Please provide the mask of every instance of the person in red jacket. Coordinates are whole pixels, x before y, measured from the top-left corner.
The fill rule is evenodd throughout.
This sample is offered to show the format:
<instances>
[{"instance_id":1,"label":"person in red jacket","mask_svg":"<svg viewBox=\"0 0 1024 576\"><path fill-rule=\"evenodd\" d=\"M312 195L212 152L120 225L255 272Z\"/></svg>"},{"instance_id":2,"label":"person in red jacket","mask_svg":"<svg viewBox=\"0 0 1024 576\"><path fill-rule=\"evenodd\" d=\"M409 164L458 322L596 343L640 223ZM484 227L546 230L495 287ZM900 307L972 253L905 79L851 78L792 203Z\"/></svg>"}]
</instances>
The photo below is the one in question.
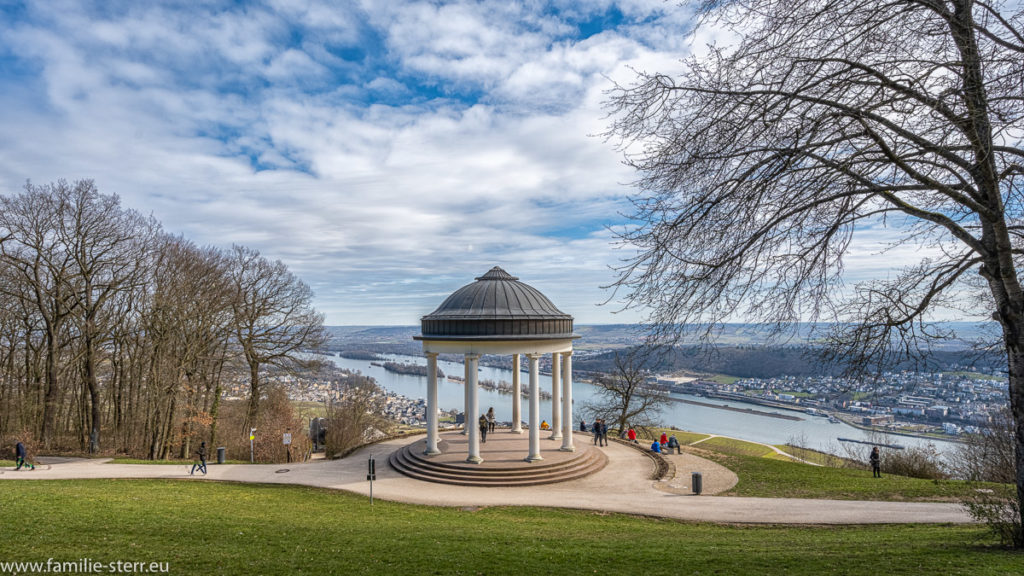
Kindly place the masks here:
<instances>
[{"instance_id":1,"label":"person in red jacket","mask_svg":"<svg viewBox=\"0 0 1024 576\"><path fill-rule=\"evenodd\" d=\"M637 440L637 435L635 430L631 427L630 427L628 431L627 436L630 441L634 443L638 443Z\"/></svg>"},{"instance_id":2,"label":"person in red jacket","mask_svg":"<svg viewBox=\"0 0 1024 576\"><path fill-rule=\"evenodd\" d=\"M663 432L660 437L659 443L660 442L663 446L668 443L668 439L667 434Z\"/></svg>"}]
</instances>

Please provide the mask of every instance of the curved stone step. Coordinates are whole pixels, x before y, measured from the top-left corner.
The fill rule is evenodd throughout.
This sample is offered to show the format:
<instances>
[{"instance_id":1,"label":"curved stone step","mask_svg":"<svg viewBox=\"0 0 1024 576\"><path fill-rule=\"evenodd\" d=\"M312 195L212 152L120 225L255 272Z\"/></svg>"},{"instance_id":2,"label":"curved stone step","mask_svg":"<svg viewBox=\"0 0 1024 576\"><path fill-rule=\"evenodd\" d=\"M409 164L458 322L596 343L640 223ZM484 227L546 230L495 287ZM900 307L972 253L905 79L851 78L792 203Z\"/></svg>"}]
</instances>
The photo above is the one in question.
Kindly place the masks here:
<instances>
[{"instance_id":1,"label":"curved stone step","mask_svg":"<svg viewBox=\"0 0 1024 576\"><path fill-rule=\"evenodd\" d=\"M411 478L428 482L458 486L498 487L535 486L580 479L590 475L604 467L604 463L572 470L560 475L529 478L507 479L497 478L487 479L459 477L461 476L429 474L421 469L409 468L391 461L392 466L402 474Z\"/></svg>"},{"instance_id":2,"label":"curved stone step","mask_svg":"<svg viewBox=\"0 0 1024 576\"><path fill-rule=\"evenodd\" d=\"M484 466L467 462L437 462L416 449L407 446L401 450L405 458L410 461L410 466L445 471L459 471L466 474L483 476L498 475L529 475L578 467L581 460L594 459L600 459L597 451L587 450L577 457L566 461L556 462L546 462L542 461L516 466Z\"/></svg>"},{"instance_id":3,"label":"curved stone step","mask_svg":"<svg viewBox=\"0 0 1024 576\"><path fill-rule=\"evenodd\" d=\"M483 481L490 479L504 480L555 477L599 464L603 466L605 460L602 453L595 451L589 451L569 461L548 465L526 464L521 467L511 467L489 468L469 463L454 465L430 461L406 447L393 453L394 459L404 469L418 470L422 474L431 474L443 477L460 478L474 478Z\"/></svg>"},{"instance_id":4,"label":"curved stone step","mask_svg":"<svg viewBox=\"0 0 1024 576\"><path fill-rule=\"evenodd\" d=\"M520 466L496 466L488 467L469 463L432 461L431 457L423 455L421 443L413 443L393 452L387 459L392 468L409 477L426 481L463 486L487 486L496 487L529 486L561 482L581 478L603 469L608 461L602 450L586 449L580 454L562 462L542 463L524 463Z\"/></svg>"}]
</instances>

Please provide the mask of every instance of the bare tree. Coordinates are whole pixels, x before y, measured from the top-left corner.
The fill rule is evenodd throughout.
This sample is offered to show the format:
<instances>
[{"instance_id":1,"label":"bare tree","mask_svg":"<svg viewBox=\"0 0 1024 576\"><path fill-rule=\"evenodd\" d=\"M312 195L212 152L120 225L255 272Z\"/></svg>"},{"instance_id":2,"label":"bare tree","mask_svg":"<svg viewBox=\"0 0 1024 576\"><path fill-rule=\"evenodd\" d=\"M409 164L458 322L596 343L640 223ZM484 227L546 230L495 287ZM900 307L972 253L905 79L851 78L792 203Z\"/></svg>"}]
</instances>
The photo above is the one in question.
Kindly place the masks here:
<instances>
[{"instance_id":1,"label":"bare tree","mask_svg":"<svg viewBox=\"0 0 1024 576\"><path fill-rule=\"evenodd\" d=\"M101 450L116 449L153 458L188 455L193 438L215 439L224 374L253 372L254 409L259 402L259 368L268 364L287 367L302 362L301 348L315 348L322 339L322 317L310 307L311 291L279 262L271 264L251 250L237 248L229 254L215 248L199 248L183 238L163 234L157 221L121 207L117 196L100 194L91 180L36 186L27 184L22 194L0 194L0 437L13 433L40 440L47 450L80 449Z\"/></svg>"},{"instance_id":2,"label":"bare tree","mask_svg":"<svg viewBox=\"0 0 1024 576\"><path fill-rule=\"evenodd\" d=\"M1016 520L1017 502L1016 495L1010 490L1003 490L1015 481L1015 454L1013 421L1008 408L991 415L991 419L978 434L967 435L950 457L950 466L955 475L970 481L995 482L1001 485L977 488L964 495L963 503L971 515L977 520L985 523L1004 543L1011 543L1020 537L1021 525Z\"/></svg>"},{"instance_id":3,"label":"bare tree","mask_svg":"<svg viewBox=\"0 0 1024 576\"><path fill-rule=\"evenodd\" d=\"M1008 408L991 415L991 420L982 427L979 433L966 435L950 458L950 465L954 474L958 477L974 481L1013 483L1015 479L1015 465L1014 427L1010 412Z\"/></svg>"},{"instance_id":4,"label":"bare tree","mask_svg":"<svg viewBox=\"0 0 1024 576\"><path fill-rule=\"evenodd\" d=\"M676 338L689 329L710 340L722 322L737 318L756 319L780 328L800 320L838 321L830 340L835 353L857 363L890 361L925 351L931 339L948 335L928 322L937 308L979 313L998 321L1009 368L1010 402L1015 424L1017 493L1024 504L1024 295L1018 270L1024 250L1024 204L1021 196L1024 171L1024 18L1019 3L960 0L792 0L710 0L698 3L699 25L736 35L737 45L686 58L678 75L639 73L636 83L611 93L612 137L619 138L628 163L639 171L639 194L634 198L636 223L621 239L639 252L623 266L618 283L634 305L649 307L659 336ZM858 231L885 228L893 245L921 249L921 259L895 276L846 288L842 282L843 265Z\"/></svg>"},{"instance_id":5,"label":"bare tree","mask_svg":"<svg viewBox=\"0 0 1024 576\"><path fill-rule=\"evenodd\" d=\"M250 401L247 416L247 423L258 422L260 395L260 366L271 365L283 368L308 365L312 361L299 354L304 350L317 349L324 343L323 316L311 307L312 290L290 272L282 261L271 262L254 250L235 245L231 254L230 278L233 290L234 333L250 372Z\"/></svg>"},{"instance_id":6,"label":"bare tree","mask_svg":"<svg viewBox=\"0 0 1024 576\"><path fill-rule=\"evenodd\" d=\"M59 356L66 347L68 322L75 309L75 298L71 287L76 270L72 256L55 232L60 228L63 209L60 201L72 193L72 187L63 180L55 184L38 186L27 183L22 194L0 198L0 259L17 282L7 285L8 296L18 299L31 308L42 326L45 340L43 410L38 430L44 447L49 447L54 440L58 410L67 387L58 377L61 366Z\"/></svg>"},{"instance_id":7,"label":"bare tree","mask_svg":"<svg viewBox=\"0 0 1024 576\"><path fill-rule=\"evenodd\" d=\"M70 300L76 312L77 331L81 349L81 374L89 396L88 451L96 453L100 446L102 400L98 375L99 353L111 339L118 319L114 314L113 300L120 292L131 289L144 281L145 266L154 247L159 225L151 218L147 219L135 211L122 209L117 195L101 195L91 180L82 180L69 189L58 188L61 213L55 234L70 256L75 269Z\"/></svg>"},{"instance_id":8,"label":"bare tree","mask_svg":"<svg viewBox=\"0 0 1024 576\"><path fill-rule=\"evenodd\" d=\"M372 379L359 375L349 375L344 380L340 398L336 400L329 400L326 405L327 426L326 441L326 454L328 458L343 457L354 449L376 438L386 436L394 427L394 422L384 414L386 407L386 397Z\"/></svg>"},{"instance_id":9,"label":"bare tree","mask_svg":"<svg viewBox=\"0 0 1024 576\"><path fill-rule=\"evenodd\" d=\"M595 379L596 399L590 402L585 409L595 418L611 418L618 430L622 431L632 426L644 428L655 425L657 416L668 401L668 394L647 384L647 372L644 367L647 356L645 348L632 348L624 352L614 352L614 372L607 374L603 374Z\"/></svg>"}]
</instances>

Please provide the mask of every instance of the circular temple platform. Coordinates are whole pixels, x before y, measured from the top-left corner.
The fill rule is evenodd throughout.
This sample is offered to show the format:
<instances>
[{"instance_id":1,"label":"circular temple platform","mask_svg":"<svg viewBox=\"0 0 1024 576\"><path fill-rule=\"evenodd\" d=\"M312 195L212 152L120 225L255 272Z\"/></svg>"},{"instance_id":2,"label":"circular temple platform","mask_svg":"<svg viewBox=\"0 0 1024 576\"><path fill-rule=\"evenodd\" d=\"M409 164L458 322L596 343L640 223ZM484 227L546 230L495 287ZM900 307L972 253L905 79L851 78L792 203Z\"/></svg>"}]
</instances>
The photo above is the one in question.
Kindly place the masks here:
<instances>
[{"instance_id":1,"label":"circular temple platform","mask_svg":"<svg viewBox=\"0 0 1024 576\"><path fill-rule=\"evenodd\" d=\"M460 432L447 432L440 435L438 446L442 453L438 455L425 456L426 440L420 439L393 452L388 459L391 467L410 478L439 483L466 486L529 486L561 482L585 477L604 468L609 461L601 449L585 442L575 442L576 452L561 452L562 440L548 439L550 432L544 431L541 440L541 454L543 461L527 462L529 434L515 434L506 429L499 429L487 435L487 441L480 444L482 463L476 464L465 461L468 454L468 438Z\"/></svg>"}]
</instances>

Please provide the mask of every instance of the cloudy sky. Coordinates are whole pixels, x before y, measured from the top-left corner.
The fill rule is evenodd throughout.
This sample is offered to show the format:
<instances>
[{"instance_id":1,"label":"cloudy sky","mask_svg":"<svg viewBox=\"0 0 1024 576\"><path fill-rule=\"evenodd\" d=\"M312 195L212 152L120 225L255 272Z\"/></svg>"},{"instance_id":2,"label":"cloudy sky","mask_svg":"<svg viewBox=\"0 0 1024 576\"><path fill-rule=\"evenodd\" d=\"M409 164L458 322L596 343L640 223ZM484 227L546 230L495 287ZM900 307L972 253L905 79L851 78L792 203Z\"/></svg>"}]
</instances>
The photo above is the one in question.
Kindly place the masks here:
<instances>
[{"instance_id":1,"label":"cloudy sky","mask_svg":"<svg viewBox=\"0 0 1024 576\"><path fill-rule=\"evenodd\" d=\"M631 175L610 145L594 135L607 128L601 101L612 80L629 81L631 68L668 69L687 51L686 11L662 0L517 2L507 0L471 2L269 0L265 2L0 1L0 193L14 193L30 178L36 184L91 177L102 192L119 194L124 205L156 216L169 229L202 244L245 244L286 263L312 287L329 324L413 324L452 291L497 264L538 288L581 323L634 322L636 313L613 314L619 305L598 306L612 294L600 288L616 278L608 268L625 255L613 247L607 227L622 224Z\"/></svg>"},{"instance_id":2,"label":"cloudy sky","mask_svg":"<svg viewBox=\"0 0 1024 576\"><path fill-rule=\"evenodd\" d=\"M612 266L629 254L615 248L610 231L623 224L632 175L610 144L594 136L608 127L602 105L612 81L629 82L634 69L672 71L694 42L686 36L689 13L663 0L514 2L509 0L470 2L268 0L264 2L0 1L0 193L13 193L29 179L35 183L92 178L102 192L119 194L125 206L156 216L168 230L207 245L245 244L286 263L312 287L328 324L414 324L451 292L497 264L539 289L583 324L639 321L638 312L613 313L621 308L602 287L615 280ZM870 243L858 248L866 261L874 252Z\"/></svg>"}]
</instances>

